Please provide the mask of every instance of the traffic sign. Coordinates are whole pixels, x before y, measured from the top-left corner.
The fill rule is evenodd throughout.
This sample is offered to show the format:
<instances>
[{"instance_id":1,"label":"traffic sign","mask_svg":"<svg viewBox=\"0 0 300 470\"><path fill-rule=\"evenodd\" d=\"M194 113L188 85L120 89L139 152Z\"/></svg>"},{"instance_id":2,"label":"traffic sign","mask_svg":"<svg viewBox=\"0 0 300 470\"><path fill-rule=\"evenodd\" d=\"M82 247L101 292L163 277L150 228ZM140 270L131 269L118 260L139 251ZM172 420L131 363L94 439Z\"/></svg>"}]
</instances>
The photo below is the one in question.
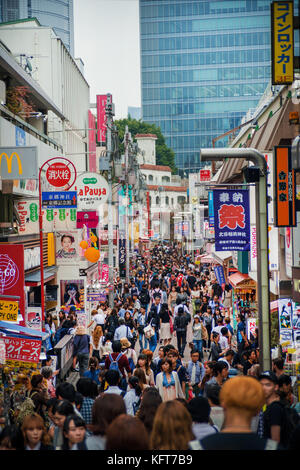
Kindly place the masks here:
<instances>
[{"instance_id":1,"label":"traffic sign","mask_svg":"<svg viewBox=\"0 0 300 470\"><path fill-rule=\"evenodd\" d=\"M42 192L42 207L45 208L69 208L69 209L77 207L77 191L59 191L57 192Z\"/></svg>"}]
</instances>

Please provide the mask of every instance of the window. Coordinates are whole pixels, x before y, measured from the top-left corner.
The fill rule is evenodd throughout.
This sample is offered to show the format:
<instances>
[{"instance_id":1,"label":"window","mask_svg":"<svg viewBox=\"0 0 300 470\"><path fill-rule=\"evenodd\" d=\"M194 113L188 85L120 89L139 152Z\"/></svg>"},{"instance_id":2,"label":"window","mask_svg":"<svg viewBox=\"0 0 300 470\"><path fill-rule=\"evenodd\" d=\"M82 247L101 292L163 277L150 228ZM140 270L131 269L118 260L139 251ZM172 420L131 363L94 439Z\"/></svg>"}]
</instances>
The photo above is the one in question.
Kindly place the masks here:
<instances>
[{"instance_id":1,"label":"window","mask_svg":"<svg viewBox=\"0 0 300 470\"><path fill-rule=\"evenodd\" d=\"M149 181L153 181L153 175L148 175L148 179Z\"/></svg>"},{"instance_id":2,"label":"window","mask_svg":"<svg viewBox=\"0 0 300 470\"><path fill-rule=\"evenodd\" d=\"M160 204L160 200L159 196L156 196L156 205L159 205Z\"/></svg>"}]
</instances>

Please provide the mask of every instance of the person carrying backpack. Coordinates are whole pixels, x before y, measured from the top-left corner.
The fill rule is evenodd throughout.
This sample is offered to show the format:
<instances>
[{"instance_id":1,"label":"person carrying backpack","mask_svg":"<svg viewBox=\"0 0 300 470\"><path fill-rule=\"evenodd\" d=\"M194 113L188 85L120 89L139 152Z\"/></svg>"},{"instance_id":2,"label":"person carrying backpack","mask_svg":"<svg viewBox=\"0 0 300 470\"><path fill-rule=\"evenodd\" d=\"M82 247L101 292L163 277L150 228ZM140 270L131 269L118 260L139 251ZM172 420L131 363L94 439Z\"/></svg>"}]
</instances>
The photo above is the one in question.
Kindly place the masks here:
<instances>
[{"instance_id":1,"label":"person carrying backpack","mask_svg":"<svg viewBox=\"0 0 300 470\"><path fill-rule=\"evenodd\" d=\"M189 322L190 322L191 318L190 314L185 313L182 307L178 308L178 313L174 321L174 331L176 331L178 347L178 350L181 357L184 357L184 352L186 344L187 327Z\"/></svg>"},{"instance_id":2,"label":"person carrying backpack","mask_svg":"<svg viewBox=\"0 0 300 470\"><path fill-rule=\"evenodd\" d=\"M120 386L122 390L126 390L127 385L126 376L126 372L128 379L131 375L131 371L129 363L127 357L121 351L122 346L120 341L113 341L112 348L113 352L106 356L105 363L105 370L111 370L109 369L117 370L120 374L121 378L121 382Z\"/></svg>"}]
</instances>

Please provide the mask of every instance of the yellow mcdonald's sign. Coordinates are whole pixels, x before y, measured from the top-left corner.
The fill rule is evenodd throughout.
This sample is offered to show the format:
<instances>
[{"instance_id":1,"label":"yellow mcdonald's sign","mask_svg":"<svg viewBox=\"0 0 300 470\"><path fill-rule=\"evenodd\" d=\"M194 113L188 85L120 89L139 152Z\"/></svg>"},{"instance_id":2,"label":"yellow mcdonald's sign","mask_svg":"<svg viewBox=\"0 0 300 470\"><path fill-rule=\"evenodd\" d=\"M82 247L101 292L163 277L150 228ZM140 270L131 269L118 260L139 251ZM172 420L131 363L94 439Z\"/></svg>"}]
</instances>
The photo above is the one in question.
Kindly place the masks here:
<instances>
[{"instance_id":1,"label":"yellow mcdonald's sign","mask_svg":"<svg viewBox=\"0 0 300 470\"><path fill-rule=\"evenodd\" d=\"M12 161L14 157L16 157L18 164L18 170L19 170L18 174L21 175L23 174L23 170L21 160L17 152L15 152L11 153L10 158L7 153L4 152L0 154L0 169L1 171L2 157L5 157L6 159L7 167L7 171L8 173L12 173Z\"/></svg>"}]
</instances>

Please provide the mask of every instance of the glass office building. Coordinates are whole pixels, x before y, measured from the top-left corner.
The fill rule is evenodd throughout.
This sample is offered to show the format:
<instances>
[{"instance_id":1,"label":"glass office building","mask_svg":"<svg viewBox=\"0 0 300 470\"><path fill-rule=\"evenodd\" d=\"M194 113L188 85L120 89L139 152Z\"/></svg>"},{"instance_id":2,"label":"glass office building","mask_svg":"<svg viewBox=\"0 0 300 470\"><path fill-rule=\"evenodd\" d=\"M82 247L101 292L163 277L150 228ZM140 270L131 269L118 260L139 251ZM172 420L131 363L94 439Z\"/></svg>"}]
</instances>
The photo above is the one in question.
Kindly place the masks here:
<instances>
[{"instance_id":1,"label":"glass office building","mask_svg":"<svg viewBox=\"0 0 300 470\"><path fill-rule=\"evenodd\" d=\"M50 26L61 39L73 57L74 55L74 31L73 8L73 0L0 0L0 22L6 22L35 17L39 21L42 26Z\"/></svg>"},{"instance_id":2,"label":"glass office building","mask_svg":"<svg viewBox=\"0 0 300 470\"><path fill-rule=\"evenodd\" d=\"M143 120L159 125L166 139L166 143L176 152L176 167L182 170L194 171L200 168L199 149L212 146L212 139L239 125L242 117L250 109L256 107L269 82L271 76L270 57L270 8L271 0L140 0L141 87ZM217 141L215 146L227 146L227 137Z\"/></svg>"}]
</instances>

